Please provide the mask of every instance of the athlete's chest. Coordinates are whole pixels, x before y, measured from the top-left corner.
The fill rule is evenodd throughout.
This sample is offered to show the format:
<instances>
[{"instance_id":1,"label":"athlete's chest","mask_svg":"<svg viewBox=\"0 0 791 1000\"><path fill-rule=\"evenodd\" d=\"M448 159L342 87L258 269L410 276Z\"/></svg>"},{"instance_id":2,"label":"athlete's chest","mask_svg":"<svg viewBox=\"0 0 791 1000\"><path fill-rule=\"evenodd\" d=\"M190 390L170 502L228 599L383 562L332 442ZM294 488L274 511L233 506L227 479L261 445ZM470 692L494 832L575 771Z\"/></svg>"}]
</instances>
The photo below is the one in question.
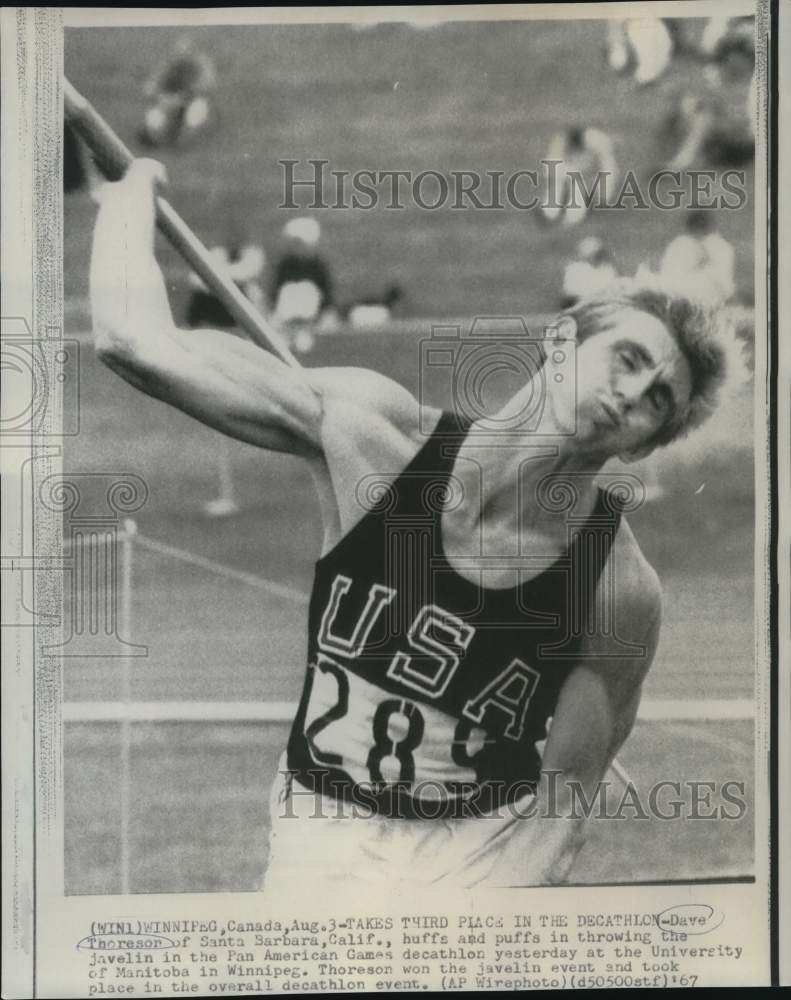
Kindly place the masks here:
<instances>
[{"instance_id":1,"label":"athlete's chest","mask_svg":"<svg viewBox=\"0 0 791 1000\"><path fill-rule=\"evenodd\" d=\"M569 545L569 538L564 524L540 525L531 508L524 505L524 500L514 491L514 497L494 516L479 515L485 504L470 497L464 510L450 509L440 515L437 526L437 543L452 570L470 583L487 590L502 591L523 586L563 559Z\"/></svg>"}]
</instances>

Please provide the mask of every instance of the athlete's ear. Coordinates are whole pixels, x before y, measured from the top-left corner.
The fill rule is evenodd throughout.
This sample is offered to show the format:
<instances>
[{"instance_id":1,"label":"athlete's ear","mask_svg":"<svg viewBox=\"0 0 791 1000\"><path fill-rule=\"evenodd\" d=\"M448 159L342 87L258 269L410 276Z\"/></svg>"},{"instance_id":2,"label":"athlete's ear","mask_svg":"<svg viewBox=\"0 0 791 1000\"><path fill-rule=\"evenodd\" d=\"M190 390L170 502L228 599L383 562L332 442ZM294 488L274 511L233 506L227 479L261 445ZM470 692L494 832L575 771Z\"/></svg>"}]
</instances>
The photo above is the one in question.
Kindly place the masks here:
<instances>
[{"instance_id":1,"label":"athlete's ear","mask_svg":"<svg viewBox=\"0 0 791 1000\"><path fill-rule=\"evenodd\" d=\"M578 332L578 327L576 319L572 316L566 314L559 317L553 329L557 331L556 335L561 339L568 340L577 340Z\"/></svg>"}]
</instances>

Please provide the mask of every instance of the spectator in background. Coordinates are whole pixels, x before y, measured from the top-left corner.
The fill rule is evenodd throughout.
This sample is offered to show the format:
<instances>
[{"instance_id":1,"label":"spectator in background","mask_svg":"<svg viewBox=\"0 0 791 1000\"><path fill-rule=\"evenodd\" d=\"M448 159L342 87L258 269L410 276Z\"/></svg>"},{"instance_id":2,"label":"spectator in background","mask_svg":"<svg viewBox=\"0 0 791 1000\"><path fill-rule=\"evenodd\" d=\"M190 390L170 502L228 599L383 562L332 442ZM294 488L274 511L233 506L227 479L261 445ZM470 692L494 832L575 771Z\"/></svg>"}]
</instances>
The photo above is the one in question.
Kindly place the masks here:
<instances>
[{"instance_id":1,"label":"spectator in background","mask_svg":"<svg viewBox=\"0 0 791 1000\"><path fill-rule=\"evenodd\" d=\"M369 296L349 305L346 312L346 319L351 328L357 330L374 330L385 326L392 317L394 308L404 297L403 289L397 284L390 284L381 296Z\"/></svg>"},{"instance_id":2,"label":"spectator in background","mask_svg":"<svg viewBox=\"0 0 791 1000\"><path fill-rule=\"evenodd\" d=\"M283 249L274 271L270 292L270 302L273 318L280 325L290 329L295 349L302 352L310 350L314 341L312 328L316 325L330 325L336 320L332 282L329 266L317 249L322 234L319 223L312 218L302 217L290 220L283 229Z\"/></svg>"},{"instance_id":3,"label":"spectator in background","mask_svg":"<svg viewBox=\"0 0 791 1000\"><path fill-rule=\"evenodd\" d=\"M219 269L241 289L242 293L258 308L262 308L264 297L261 280L266 263L264 251L259 247L251 244L243 245L233 243L229 246L214 246L211 253ZM197 274L190 272L189 281L192 290L187 309L187 324L190 328L205 327L218 327L228 331L236 326L236 322L216 296L209 290Z\"/></svg>"},{"instance_id":4,"label":"spectator in background","mask_svg":"<svg viewBox=\"0 0 791 1000\"><path fill-rule=\"evenodd\" d=\"M694 288L698 297L713 306L722 306L733 298L735 291L735 254L733 246L716 230L716 224L710 211L692 211L687 215L684 233L674 238L668 245L663 255L659 270L662 278L672 285L686 284Z\"/></svg>"},{"instance_id":5,"label":"spectator in background","mask_svg":"<svg viewBox=\"0 0 791 1000\"><path fill-rule=\"evenodd\" d=\"M167 61L144 84L144 94L152 101L145 113L139 137L144 144L153 147L165 146L191 136L205 128L210 121L212 112L211 95L216 86L216 72L211 58L196 49L191 38L181 35Z\"/></svg>"},{"instance_id":6,"label":"spectator in background","mask_svg":"<svg viewBox=\"0 0 791 1000\"><path fill-rule=\"evenodd\" d=\"M563 309L569 308L581 300L599 293L618 278L618 273L614 265L611 252L598 237L591 236L581 240L577 247L576 257L567 263L564 270L561 303Z\"/></svg>"},{"instance_id":7,"label":"spectator in background","mask_svg":"<svg viewBox=\"0 0 791 1000\"><path fill-rule=\"evenodd\" d=\"M612 140L609 134L600 129L589 127L571 127L555 134L550 141L545 159L547 184L541 204L542 218L549 223L561 223L567 226L577 225L585 219L589 208L585 200L585 192L594 190L595 174L600 173L605 174L604 183L605 189L612 189L616 183L618 170Z\"/></svg>"},{"instance_id":8,"label":"spectator in background","mask_svg":"<svg viewBox=\"0 0 791 1000\"><path fill-rule=\"evenodd\" d=\"M742 104L724 98L720 92L720 81L716 75L707 75L707 88L696 93L687 92L681 96L676 110L663 125L663 141L675 145L676 151L666 165L672 170L711 167L733 168L743 166L753 159L755 135L755 113L749 90Z\"/></svg>"},{"instance_id":9,"label":"spectator in background","mask_svg":"<svg viewBox=\"0 0 791 1000\"><path fill-rule=\"evenodd\" d=\"M697 86L681 95L674 110L664 125L663 140L677 150L667 164L670 169L677 170L710 166L728 168L743 166L753 160L757 111L755 87L755 50L753 17L741 18L711 18L704 30L698 51L706 61Z\"/></svg>"},{"instance_id":10,"label":"spectator in background","mask_svg":"<svg viewBox=\"0 0 791 1000\"><path fill-rule=\"evenodd\" d=\"M674 53L674 36L661 18L633 18L622 20L608 20L607 25L607 41L606 48L608 65L617 73L631 72L634 82L642 86L656 81L667 71Z\"/></svg>"},{"instance_id":11,"label":"spectator in background","mask_svg":"<svg viewBox=\"0 0 791 1000\"><path fill-rule=\"evenodd\" d=\"M753 17L738 17L725 19L710 19L726 21L724 29L712 45L709 64L706 68L705 75L711 89L733 103L737 113L731 115L730 126L725 135L716 138L717 143L722 149L719 154L724 158L750 160L754 154L754 147L757 112L757 88L755 70L755 38ZM738 92L747 87L743 104L739 101ZM743 107L743 114L739 115L739 107Z\"/></svg>"},{"instance_id":12,"label":"spectator in background","mask_svg":"<svg viewBox=\"0 0 791 1000\"><path fill-rule=\"evenodd\" d=\"M704 159L704 149L708 133L713 125L715 115L711 98L699 93L685 92L680 97L676 107L668 117L662 127L661 134L662 142L677 150L666 165L672 170L690 169Z\"/></svg>"},{"instance_id":13,"label":"spectator in background","mask_svg":"<svg viewBox=\"0 0 791 1000\"><path fill-rule=\"evenodd\" d=\"M754 62L754 17L750 15L737 17L715 17L707 19L701 38L699 49L701 56L723 62L730 59L739 51L743 59Z\"/></svg>"}]
</instances>

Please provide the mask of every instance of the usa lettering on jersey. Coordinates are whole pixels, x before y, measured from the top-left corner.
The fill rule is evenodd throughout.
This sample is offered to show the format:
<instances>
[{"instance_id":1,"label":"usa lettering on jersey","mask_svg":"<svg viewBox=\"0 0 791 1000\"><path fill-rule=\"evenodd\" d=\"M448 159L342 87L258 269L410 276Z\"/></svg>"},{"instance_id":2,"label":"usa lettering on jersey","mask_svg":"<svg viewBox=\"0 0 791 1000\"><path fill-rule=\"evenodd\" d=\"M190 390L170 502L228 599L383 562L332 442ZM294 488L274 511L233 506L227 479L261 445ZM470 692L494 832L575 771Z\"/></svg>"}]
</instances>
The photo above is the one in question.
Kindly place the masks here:
<instances>
[{"instance_id":1,"label":"usa lettering on jersey","mask_svg":"<svg viewBox=\"0 0 791 1000\"><path fill-rule=\"evenodd\" d=\"M386 659L367 664L363 675L346 667L365 656L372 632L399 597L396 589L374 582L363 598L349 576L339 573L334 577L319 625L304 732L314 763L343 770L353 782L424 782L430 779L445 785L472 782L478 777L474 763L487 744L503 737L514 742L522 740L528 708L541 675L516 657L466 701L458 718L436 705L447 692L477 631L472 625L434 603L422 605L403 634L403 644ZM407 691L409 696L396 695L376 683L383 676ZM345 614L345 635L338 628L339 613L350 600L352 614ZM488 727L496 720L498 732L494 735Z\"/></svg>"}]
</instances>

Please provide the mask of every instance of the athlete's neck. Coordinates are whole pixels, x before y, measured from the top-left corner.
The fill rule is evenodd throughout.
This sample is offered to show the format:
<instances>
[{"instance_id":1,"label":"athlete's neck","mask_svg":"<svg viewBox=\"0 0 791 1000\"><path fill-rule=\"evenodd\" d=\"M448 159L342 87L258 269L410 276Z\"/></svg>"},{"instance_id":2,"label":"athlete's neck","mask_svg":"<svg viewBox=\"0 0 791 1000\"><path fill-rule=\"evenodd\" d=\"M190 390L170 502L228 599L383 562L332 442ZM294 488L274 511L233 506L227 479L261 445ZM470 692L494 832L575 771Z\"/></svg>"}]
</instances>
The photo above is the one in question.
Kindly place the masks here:
<instances>
[{"instance_id":1,"label":"athlete's neck","mask_svg":"<svg viewBox=\"0 0 791 1000\"><path fill-rule=\"evenodd\" d=\"M523 518L527 513L532 524L542 522L552 513L541 505L539 485L549 476L559 484L567 477L576 496L574 515L584 517L592 512L599 499L595 478L612 455L571 433L562 424L562 418L551 396L547 399L538 424L528 412L530 399L537 387L528 384L492 418L473 423L459 451L455 474L472 486L469 477L477 477L480 487L470 495L480 494L480 504L470 506L467 515L474 521L485 518ZM518 417L522 412L529 415L521 424Z\"/></svg>"},{"instance_id":2,"label":"athlete's neck","mask_svg":"<svg viewBox=\"0 0 791 1000\"><path fill-rule=\"evenodd\" d=\"M584 517L593 511L598 500L596 478L604 463L569 446L565 438L551 439L543 436L537 440L535 436L493 439L490 435L483 435L478 439L474 425L459 453L455 474L461 476L462 482L472 474L479 478L481 492L480 517L511 517L529 515L534 523L551 512L542 507L540 496L544 491L540 488L543 481L546 490L553 483L560 485L565 480L571 484L576 495L574 515ZM470 467L469 458L476 464Z\"/></svg>"}]
</instances>

